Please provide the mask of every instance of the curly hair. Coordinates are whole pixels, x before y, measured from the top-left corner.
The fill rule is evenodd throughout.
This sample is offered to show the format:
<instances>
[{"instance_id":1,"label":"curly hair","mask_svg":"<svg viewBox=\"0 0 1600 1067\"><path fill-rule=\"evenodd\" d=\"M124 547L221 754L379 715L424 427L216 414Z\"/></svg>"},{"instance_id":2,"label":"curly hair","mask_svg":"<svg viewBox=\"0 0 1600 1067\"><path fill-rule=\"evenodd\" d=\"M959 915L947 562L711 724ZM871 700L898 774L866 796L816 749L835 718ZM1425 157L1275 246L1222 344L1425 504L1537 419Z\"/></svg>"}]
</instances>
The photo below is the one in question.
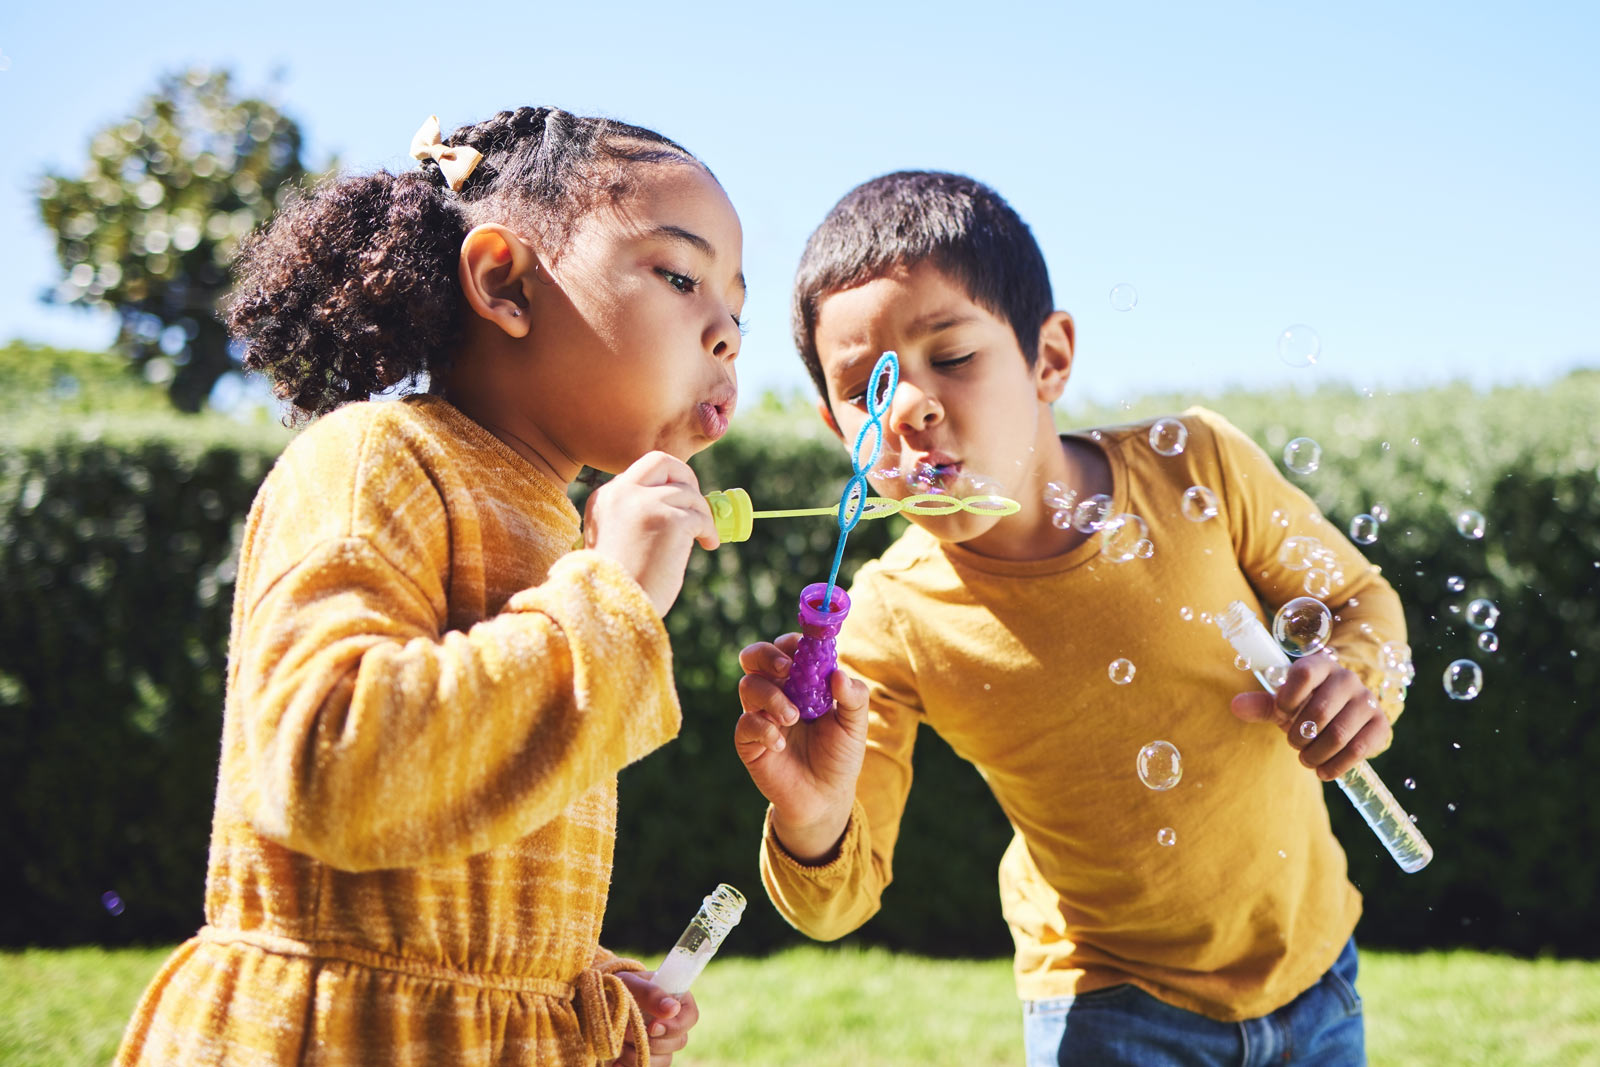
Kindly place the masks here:
<instances>
[{"instance_id":1,"label":"curly hair","mask_svg":"<svg viewBox=\"0 0 1600 1067\"><path fill-rule=\"evenodd\" d=\"M488 221L513 225L552 252L560 251L585 213L627 194L634 164L699 162L687 149L651 130L602 118L576 116L557 109L523 107L453 131L444 143L475 148L484 157L458 192L451 192L435 160L425 159L416 171L342 177L290 196L271 222L244 241L234 265L236 281L226 314L229 331L243 346L244 368L264 374L297 422L445 369L464 321L464 299L456 277L461 242L471 227Z\"/></svg>"}]
</instances>

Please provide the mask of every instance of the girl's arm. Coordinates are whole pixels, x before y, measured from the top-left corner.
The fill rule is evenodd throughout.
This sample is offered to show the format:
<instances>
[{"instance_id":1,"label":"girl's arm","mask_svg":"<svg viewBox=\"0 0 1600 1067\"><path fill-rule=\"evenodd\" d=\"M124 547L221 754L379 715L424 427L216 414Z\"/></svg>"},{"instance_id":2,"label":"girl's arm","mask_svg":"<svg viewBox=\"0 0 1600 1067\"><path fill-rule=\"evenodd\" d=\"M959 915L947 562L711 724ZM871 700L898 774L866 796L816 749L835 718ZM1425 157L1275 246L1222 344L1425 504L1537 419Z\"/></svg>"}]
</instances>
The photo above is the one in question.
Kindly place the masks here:
<instances>
[{"instance_id":1,"label":"girl's arm","mask_svg":"<svg viewBox=\"0 0 1600 1067\"><path fill-rule=\"evenodd\" d=\"M240 748L247 774L232 798L262 834L340 869L357 870L418 865L461 858L523 837L676 733L680 722L665 631L643 591L616 563L588 550L559 559L543 584L514 595L500 614L464 630L440 632L434 605L414 580L361 538L323 543L274 583L241 619L230 696L228 747Z\"/></svg>"}]
</instances>

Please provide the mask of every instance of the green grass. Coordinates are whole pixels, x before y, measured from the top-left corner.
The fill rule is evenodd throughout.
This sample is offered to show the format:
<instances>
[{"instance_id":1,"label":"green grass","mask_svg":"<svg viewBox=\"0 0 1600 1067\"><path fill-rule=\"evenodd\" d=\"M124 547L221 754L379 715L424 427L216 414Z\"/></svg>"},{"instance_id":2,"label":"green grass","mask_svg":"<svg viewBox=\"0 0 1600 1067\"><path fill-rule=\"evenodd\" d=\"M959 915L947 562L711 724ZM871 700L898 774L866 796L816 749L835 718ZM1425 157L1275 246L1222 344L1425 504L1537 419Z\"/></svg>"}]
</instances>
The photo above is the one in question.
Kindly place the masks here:
<instances>
[{"instance_id":1,"label":"green grass","mask_svg":"<svg viewBox=\"0 0 1600 1067\"><path fill-rule=\"evenodd\" d=\"M674 1061L684 1067L774 1067L823 1063L973 1067L1021 1063L1020 1011L1012 993L1009 961L938 961L880 951L807 946L762 959L718 958L695 985L703 1015L688 1049ZM1530 1067L1600 1063L1600 962L1525 960L1465 951L1406 954L1364 951L1360 987L1366 1002L1369 1054L1373 1067L1511 1065ZM165 950L61 949L0 953L0 1063L15 1067L69 1067L107 1064L142 987L167 955Z\"/></svg>"}]
</instances>

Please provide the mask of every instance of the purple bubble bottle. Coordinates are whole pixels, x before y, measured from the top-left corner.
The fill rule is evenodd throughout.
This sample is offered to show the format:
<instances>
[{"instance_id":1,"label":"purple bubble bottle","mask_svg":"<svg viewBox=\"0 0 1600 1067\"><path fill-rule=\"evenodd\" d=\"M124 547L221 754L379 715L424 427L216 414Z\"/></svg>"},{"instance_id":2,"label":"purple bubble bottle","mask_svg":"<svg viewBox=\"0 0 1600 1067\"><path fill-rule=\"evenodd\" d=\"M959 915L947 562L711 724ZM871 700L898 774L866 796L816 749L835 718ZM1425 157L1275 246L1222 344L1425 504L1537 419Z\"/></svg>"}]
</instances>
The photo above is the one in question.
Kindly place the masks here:
<instances>
[{"instance_id":1,"label":"purple bubble bottle","mask_svg":"<svg viewBox=\"0 0 1600 1067\"><path fill-rule=\"evenodd\" d=\"M850 607L849 597L842 588L834 586L830 612L822 610L828 584L818 582L805 587L799 600L798 615L802 634L783 691L797 707L800 719L808 721L816 719L832 709L833 701L828 682L837 664L836 637Z\"/></svg>"}]
</instances>

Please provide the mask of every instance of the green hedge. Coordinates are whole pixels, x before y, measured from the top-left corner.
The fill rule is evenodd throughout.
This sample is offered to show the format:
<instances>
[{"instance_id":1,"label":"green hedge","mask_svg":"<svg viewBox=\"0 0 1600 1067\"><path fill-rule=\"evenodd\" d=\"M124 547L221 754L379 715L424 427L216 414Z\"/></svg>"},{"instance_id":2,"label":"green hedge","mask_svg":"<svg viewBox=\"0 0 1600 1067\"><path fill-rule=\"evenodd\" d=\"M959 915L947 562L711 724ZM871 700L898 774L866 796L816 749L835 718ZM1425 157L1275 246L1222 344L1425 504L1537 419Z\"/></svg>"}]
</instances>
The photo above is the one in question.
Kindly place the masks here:
<instances>
[{"instance_id":1,"label":"green hedge","mask_svg":"<svg viewBox=\"0 0 1600 1067\"><path fill-rule=\"evenodd\" d=\"M1381 500L1392 515L1370 552L1405 599L1418 673L1394 746L1376 765L1410 808L1438 851L1431 868L1402 876L1333 789L1328 802L1368 907L1360 934L1368 944L1494 947L1527 952L1600 953L1600 931L1586 913L1600 893L1600 819L1588 770L1600 763L1594 696L1600 661L1600 436L1600 375L1589 373L1543 388L1474 393L1461 387L1369 396L1341 390L1207 399L1273 452L1301 433L1323 443L1322 469L1297 480L1340 525ZM43 417L0 430L0 847L15 875L0 920L0 944L120 943L181 938L198 924L219 730L232 554L248 499L286 435L225 421L122 418L55 424ZM750 542L695 555L682 597L669 618L686 721L680 741L626 771L607 939L617 944L667 946L704 893L720 880L745 888L753 903L733 943L748 952L796 940L761 894L754 858L763 805L732 752L737 649L791 627L798 587L826 575L836 529L827 518L760 522ZM884 911L861 931L861 939L936 954L1001 954L1010 948L996 900L995 865L1010 833L977 775L927 732L917 746L917 778ZM766 507L835 499L847 470L843 450L803 412L767 408L695 462L705 488L744 485ZM1454 610L1481 594L1501 607L1499 653L1483 654ZM1465 655L1484 665L1485 692L1466 704L1447 700L1439 680L1447 662ZM886 545L899 519L861 523L851 539L845 574ZM1118 421L1183 406L1183 399L1154 397L1116 411L1071 411L1071 424ZM1461 539L1450 516L1465 505L1488 516L1483 541ZM100 904L109 889L127 902L119 917ZM1462 595L1445 589L1451 574L1467 580Z\"/></svg>"}]
</instances>

